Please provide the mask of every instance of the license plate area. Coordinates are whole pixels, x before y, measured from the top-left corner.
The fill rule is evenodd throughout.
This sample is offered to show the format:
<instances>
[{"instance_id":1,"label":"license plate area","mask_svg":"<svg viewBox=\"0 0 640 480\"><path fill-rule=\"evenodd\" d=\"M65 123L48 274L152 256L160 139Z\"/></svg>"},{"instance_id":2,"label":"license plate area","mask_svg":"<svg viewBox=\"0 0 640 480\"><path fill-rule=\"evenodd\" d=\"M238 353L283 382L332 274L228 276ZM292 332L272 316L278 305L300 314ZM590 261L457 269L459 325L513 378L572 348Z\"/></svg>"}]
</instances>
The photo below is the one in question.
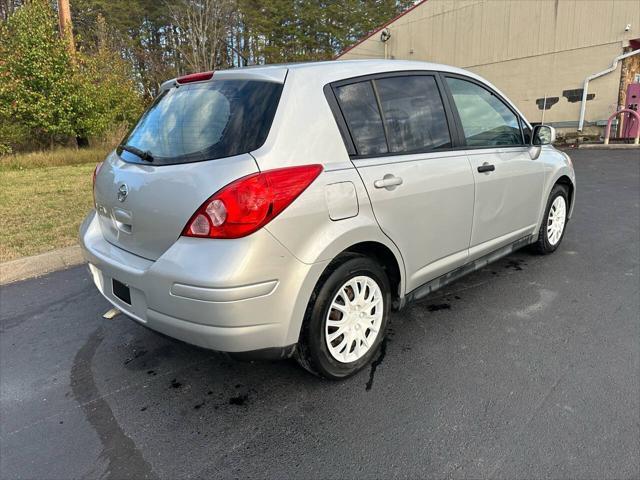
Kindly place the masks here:
<instances>
[{"instance_id":1,"label":"license plate area","mask_svg":"<svg viewBox=\"0 0 640 480\"><path fill-rule=\"evenodd\" d=\"M130 288L126 285L116 279L112 279L112 289L114 296L129 305L131 305L131 295Z\"/></svg>"}]
</instances>

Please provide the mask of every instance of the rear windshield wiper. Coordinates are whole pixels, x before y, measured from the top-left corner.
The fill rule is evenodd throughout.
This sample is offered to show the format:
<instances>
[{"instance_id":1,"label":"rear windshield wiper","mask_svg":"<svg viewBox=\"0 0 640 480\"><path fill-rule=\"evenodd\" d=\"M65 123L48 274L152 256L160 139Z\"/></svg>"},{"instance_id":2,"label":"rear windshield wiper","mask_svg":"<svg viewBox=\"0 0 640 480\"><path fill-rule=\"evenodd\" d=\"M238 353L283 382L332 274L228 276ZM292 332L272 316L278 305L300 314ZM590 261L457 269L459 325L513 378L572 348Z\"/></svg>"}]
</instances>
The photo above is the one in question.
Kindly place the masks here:
<instances>
[{"instance_id":1,"label":"rear windshield wiper","mask_svg":"<svg viewBox=\"0 0 640 480\"><path fill-rule=\"evenodd\" d=\"M153 162L154 158L152 154L148 151L144 151L133 146L125 145L119 145L119 148L134 154L141 158L142 160L150 162Z\"/></svg>"}]
</instances>

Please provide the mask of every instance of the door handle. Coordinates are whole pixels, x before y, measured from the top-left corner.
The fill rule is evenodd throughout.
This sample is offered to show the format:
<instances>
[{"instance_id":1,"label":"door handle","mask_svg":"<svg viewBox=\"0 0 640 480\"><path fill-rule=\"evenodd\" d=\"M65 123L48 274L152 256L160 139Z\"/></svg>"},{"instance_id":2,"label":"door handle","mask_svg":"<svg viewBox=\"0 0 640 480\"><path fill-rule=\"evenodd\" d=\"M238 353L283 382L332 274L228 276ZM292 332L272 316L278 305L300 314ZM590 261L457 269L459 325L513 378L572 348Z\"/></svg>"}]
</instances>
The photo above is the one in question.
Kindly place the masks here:
<instances>
[{"instance_id":1,"label":"door handle","mask_svg":"<svg viewBox=\"0 0 640 480\"><path fill-rule=\"evenodd\" d=\"M482 165L477 167L477 171L481 173L495 171L495 166L486 162Z\"/></svg>"},{"instance_id":2,"label":"door handle","mask_svg":"<svg viewBox=\"0 0 640 480\"><path fill-rule=\"evenodd\" d=\"M374 187L379 189L386 188L391 190L398 186L403 184L402 178L393 176L392 174L387 174L381 179L374 181Z\"/></svg>"}]
</instances>

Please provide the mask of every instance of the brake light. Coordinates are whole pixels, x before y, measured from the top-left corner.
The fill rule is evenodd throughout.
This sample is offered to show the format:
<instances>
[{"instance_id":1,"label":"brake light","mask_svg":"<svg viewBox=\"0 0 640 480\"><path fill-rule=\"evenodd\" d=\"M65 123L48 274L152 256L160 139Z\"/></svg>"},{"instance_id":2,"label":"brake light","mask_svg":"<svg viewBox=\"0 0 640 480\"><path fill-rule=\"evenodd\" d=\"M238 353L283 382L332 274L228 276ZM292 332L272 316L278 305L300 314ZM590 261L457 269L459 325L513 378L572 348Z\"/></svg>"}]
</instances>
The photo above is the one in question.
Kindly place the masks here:
<instances>
[{"instance_id":1,"label":"brake light","mask_svg":"<svg viewBox=\"0 0 640 480\"><path fill-rule=\"evenodd\" d=\"M103 164L103 162L99 162L96 166L93 172L92 181L92 187L94 203L94 207L96 205L95 194L95 190L96 178Z\"/></svg>"},{"instance_id":2,"label":"brake light","mask_svg":"<svg viewBox=\"0 0 640 480\"><path fill-rule=\"evenodd\" d=\"M213 77L214 72L212 70L207 72L203 72L195 73L183 76L176 79L177 84L184 84L194 82L209 80Z\"/></svg>"},{"instance_id":3,"label":"brake light","mask_svg":"<svg viewBox=\"0 0 640 480\"><path fill-rule=\"evenodd\" d=\"M260 173L252 174L235 181L224 187L207 200L194 214L185 227L182 235L191 237L214 238L238 238L246 236L260 229L278 215L298 197L317 177L323 168L320 164L270 170Z\"/></svg>"}]
</instances>

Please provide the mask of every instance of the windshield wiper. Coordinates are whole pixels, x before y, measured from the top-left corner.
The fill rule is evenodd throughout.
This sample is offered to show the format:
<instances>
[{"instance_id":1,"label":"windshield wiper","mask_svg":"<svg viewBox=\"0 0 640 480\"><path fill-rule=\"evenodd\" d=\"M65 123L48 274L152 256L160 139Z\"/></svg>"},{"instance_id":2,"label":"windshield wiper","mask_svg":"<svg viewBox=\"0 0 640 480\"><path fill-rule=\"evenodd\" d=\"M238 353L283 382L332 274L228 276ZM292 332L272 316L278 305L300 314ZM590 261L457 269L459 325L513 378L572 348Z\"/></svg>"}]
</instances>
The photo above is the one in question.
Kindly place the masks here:
<instances>
[{"instance_id":1,"label":"windshield wiper","mask_svg":"<svg viewBox=\"0 0 640 480\"><path fill-rule=\"evenodd\" d=\"M148 151L144 151L133 146L125 145L120 145L119 148L134 154L141 158L142 160L150 162L153 162L154 158L152 154Z\"/></svg>"}]
</instances>

